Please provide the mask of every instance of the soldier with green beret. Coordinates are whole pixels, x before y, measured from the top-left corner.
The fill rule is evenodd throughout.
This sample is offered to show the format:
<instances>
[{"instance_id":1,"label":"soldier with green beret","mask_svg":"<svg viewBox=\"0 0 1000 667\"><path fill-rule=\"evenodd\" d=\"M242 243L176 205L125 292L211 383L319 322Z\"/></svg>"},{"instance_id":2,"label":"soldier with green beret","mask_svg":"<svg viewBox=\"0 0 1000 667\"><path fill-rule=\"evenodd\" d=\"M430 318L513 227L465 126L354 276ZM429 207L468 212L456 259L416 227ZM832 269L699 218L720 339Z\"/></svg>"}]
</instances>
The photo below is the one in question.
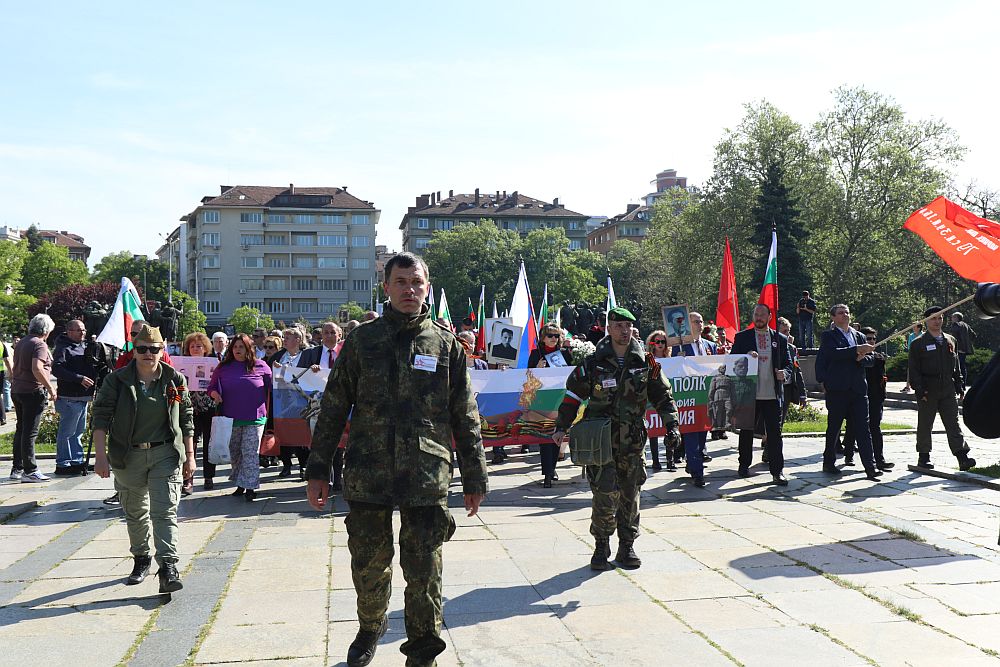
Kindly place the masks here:
<instances>
[{"instance_id":1,"label":"soldier with green beret","mask_svg":"<svg viewBox=\"0 0 1000 667\"><path fill-rule=\"evenodd\" d=\"M612 461L604 465L586 465L586 473L593 495L590 533L595 536L596 544L590 567L595 570L608 570L614 568L610 563L610 536L617 530L619 544L615 560L622 568L633 569L642 566L634 551L633 544L639 533L639 494L646 477L643 452L647 436L644 419L648 402L656 409L667 428L667 437L673 448L680 445L677 411L672 396L670 384L662 375L659 364L630 333L636 318L625 308L615 307L608 314L608 333L598 344L595 350L567 377L565 397L559 409L553 439L560 442L574 421L581 403L588 400L583 420L611 419Z\"/></svg>"},{"instance_id":2,"label":"soldier with green beret","mask_svg":"<svg viewBox=\"0 0 1000 667\"><path fill-rule=\"evenodd\" d=\"M379 639L385 634L391 588L393 548L392 514L397 506L400 512L400 563L405 580L405 625L408 639L400 647L408 666L431 665L446 646L440 635L442 620L442 546L456 528L447 504L453 442L462 480L467 515L474 517L489 488L477 406L471 387L464 349L451 331L433 321L425 302L430 280L424 260L410 253L400 253L386 263L384 287L389 298L382 317L361 324L347 337L329 378L315 429L307 469L309 503L322 510L328 496L331 461L350 416L350 427L344 467L344 497L350 507L346 522L360 629L347 654L349 667L365 666L373 659Z\"/></svg>"}]
</instances>

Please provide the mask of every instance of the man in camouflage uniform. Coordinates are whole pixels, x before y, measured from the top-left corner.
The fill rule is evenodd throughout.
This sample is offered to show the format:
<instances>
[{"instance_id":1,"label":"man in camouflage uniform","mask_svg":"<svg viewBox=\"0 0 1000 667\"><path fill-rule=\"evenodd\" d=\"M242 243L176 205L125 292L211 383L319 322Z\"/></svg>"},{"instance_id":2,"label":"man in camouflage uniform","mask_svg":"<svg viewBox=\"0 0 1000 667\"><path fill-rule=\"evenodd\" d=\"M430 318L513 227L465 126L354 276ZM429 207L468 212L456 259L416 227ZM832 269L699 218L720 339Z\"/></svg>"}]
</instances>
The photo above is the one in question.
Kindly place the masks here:
<instances>
[{"instance_id":1,"label":"man in camouflage uniform","mask_svg":"<svg viewBox=\"0 0 1000 667\"><path fill-rule=\"evenodd\" d=\"M464 350L453 333L433 322L424 300L429 287L426 263L414 254L402 253L387 262L385 289L389 299L382 317L360 325L348 336L327 382L307 468L309 502L322 510L328 494L331 462L350 414L350 430L345 459L344 496L350 508L346 521L353 579L358 598L359 633L349 649L346 663L352 667L369 664L387 627L386 613L391 591L393 548L392 513L397 505L401 511L400 564L407 583L405 593L405 623L408 639L401 647L408 666L431 665L446 646L440 635L442 619L442 546L456 528L447 506L453 441L462 475L465 505L470 517L476 514L488 488L478 409L471 388Z\"/></svg>"},{"instance_id":2,"label":"man in camouflage uniform","mask_svg":"<svg viewBox=\"0 0 1000 667\"><path fill-rule=\"evenodd\" d=\"M931 432L935 418L939 413L946 431L949 447L957 459L961 470L968 470L976 465L976 461L969 456L969 445L965 442L958 420L958 401L964 397L964 385L958 359L955 337L943 332L943 308L933 305L925 311L926 331L910 344L908 358L909 379L917 400L918 410L917 440L918 467L933 469L930 457L932 446Z\"/></svg>"},{"instance_id":3,"label":"man in camouflage uniform","mask_svg":"<svg viewBox=\"0 0 1000 667\"><path fill-rule=\"evenodd\" d=\"M667 429L666 437L674 450L680 443L677 415L669 382L661 375L659 363L630 335L635 317L625 308L613 308L608 315L608 336L599 342L594 353L588 356L567 378L567 391L559 410L553 440L560 442L576 417L580 403L589 399L583 419L612 419L612 441L613 461L604 466L586 466L586 474L593 494L591 532L596 538L596 548L590 563L593 570L610 570L610 537L617 529L619 545L615 559L622 568L634 569L642 565L632 548L639 533L639 492L646 478L643 451L647 436L643 418L649 402L656 409Z\"/></svg>"}]
</instances>

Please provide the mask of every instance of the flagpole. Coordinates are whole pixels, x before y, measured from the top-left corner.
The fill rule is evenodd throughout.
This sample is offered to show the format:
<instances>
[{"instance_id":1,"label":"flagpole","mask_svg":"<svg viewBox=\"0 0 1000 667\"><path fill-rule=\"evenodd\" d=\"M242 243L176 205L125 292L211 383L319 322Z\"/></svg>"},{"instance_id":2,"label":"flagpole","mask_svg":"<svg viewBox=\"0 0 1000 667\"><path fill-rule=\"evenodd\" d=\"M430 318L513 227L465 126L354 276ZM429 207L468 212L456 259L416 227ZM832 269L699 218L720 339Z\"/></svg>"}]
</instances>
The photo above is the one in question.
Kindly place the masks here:
<instances>
[{"instance_id":1,"label":"flagpole","mask_svg":"<svg viewBox=\"0 0 1000 667\"><path fill-rule=\"evenodd\" d=\"M912 329L913 326L917 324L924 324L930 319L944 312L952 309L974 299L976 294L973 294L930 315L922 319L912 323L908 326L890 335L884 339L874 344L874 347L881 346L893 338L902 334Z\"/></svg>"}]
</instances>

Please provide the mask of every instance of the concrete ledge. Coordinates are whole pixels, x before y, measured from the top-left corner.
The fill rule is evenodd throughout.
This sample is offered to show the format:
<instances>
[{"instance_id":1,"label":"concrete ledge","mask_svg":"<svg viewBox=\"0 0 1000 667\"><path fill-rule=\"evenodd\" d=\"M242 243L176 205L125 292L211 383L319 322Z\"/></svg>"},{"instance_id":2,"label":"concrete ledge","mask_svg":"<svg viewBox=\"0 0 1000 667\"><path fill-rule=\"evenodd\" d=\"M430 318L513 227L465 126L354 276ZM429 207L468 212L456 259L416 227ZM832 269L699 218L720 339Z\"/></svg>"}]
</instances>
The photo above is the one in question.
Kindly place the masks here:
<instances>
[{"instance_id":1,"label":"concrete ledge","mask_svg":"<svg viewBox=\"0 0 1000 667\"><path fill-rule=\"evenodd\" d=\"M4 524L17 518L25 513L41 506L40 502L35 500L18 503L13 503L0 505L0 524Z\"/></svg>"},{"instance_id":2,"label":"concrete ledge","mask_svg":"<svg viewBox=\"0 0 1000 667\"><path fill-rule=\"evenodd\" d=\"M962 471L955 472L947 470L943 470L935 469L931 470L910 464L906 467L909 471L935 477L971 483L995 490L1000 491L1000 480L986 476Z\"/></svg>"}]
</instances>

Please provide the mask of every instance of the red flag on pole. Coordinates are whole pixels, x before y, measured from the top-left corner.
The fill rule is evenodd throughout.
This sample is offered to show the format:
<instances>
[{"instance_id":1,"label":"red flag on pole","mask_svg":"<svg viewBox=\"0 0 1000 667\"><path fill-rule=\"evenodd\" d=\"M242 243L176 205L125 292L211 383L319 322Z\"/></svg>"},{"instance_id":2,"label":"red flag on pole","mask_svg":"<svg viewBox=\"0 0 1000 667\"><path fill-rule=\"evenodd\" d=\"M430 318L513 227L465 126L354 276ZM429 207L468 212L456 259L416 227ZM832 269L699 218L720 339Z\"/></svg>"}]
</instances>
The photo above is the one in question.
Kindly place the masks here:
<instances>
[{"instance_id":1,"label":"red flag on pole","mask_svg":"<svg viewBox=\"0 0 1000 667\"><path fill-rule=\"evenodd\" d=\"M962 277L979 282L1000 282L1000 223L979 217L941 196L909 216L903 227L919 235L931 248L940 257Z\"/></svg>"},{"instance_id":2,"label":"red flag on pole","mask_svg":"<svg viewBox=\"0 0 1000 667\"><path fill-rule=\"evenodd\" d=\"M728 236L725 247L715 323L719 327L724 327L727 341L733 343L736 332L740 330L739 312L735 273Z\"/></svg>"},{"instance_id":3,"label":"red flag on pole","mask_svg":"<svg viewBox=\"0 0 1000 667\"><path fill-rule=\"evenodd\" d=\"M769 327L776 329L776 323L778 307L777 260L776 254L777 248L777 242L776 231L773 230L771 244L765 272L764 282L758 303L767 305L770 309L771 315Z\"/></svg>"}]
</instances>

